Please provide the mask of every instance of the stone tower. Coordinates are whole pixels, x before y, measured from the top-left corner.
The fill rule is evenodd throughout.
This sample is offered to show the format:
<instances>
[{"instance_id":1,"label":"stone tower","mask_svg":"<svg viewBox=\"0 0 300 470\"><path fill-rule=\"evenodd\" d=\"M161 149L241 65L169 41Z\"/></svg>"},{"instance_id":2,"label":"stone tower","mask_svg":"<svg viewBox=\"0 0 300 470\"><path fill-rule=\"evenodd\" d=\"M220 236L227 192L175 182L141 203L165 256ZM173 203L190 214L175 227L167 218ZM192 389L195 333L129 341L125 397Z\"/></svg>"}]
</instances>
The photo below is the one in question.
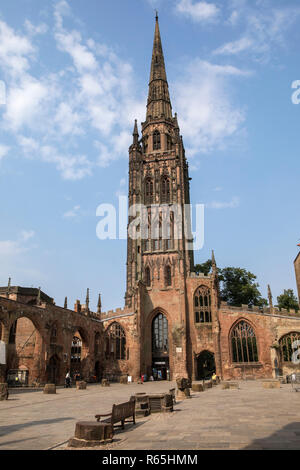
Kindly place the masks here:
<instances>
[{"instance_id":1,"label":"stone tower","mask_svg":"<svg viewBox=\"0 0 300 470\"><path fill-rule=\"evenodd\" d=\"M187 248L187 241L191 240L189 212L185 205L190 205L190 198L188 164L186 160L184 147L177 119L177 113L173 116L158 20L156 15L154 40L150 76L147 106L146 119L142 124L142 135L140 139L136 120L134 125L133 142L129 150L129 207L141 204L141 209L137 206L129 215L129 225L134 226L135 237L128 236L127 255L127 286L125 298L127 307L131 306L137 284L140 280L147 286L153 285L168 286L171 278L179 274L183 280L193 268L193 251L190 244Z\"/></svg>"}]
</instances>

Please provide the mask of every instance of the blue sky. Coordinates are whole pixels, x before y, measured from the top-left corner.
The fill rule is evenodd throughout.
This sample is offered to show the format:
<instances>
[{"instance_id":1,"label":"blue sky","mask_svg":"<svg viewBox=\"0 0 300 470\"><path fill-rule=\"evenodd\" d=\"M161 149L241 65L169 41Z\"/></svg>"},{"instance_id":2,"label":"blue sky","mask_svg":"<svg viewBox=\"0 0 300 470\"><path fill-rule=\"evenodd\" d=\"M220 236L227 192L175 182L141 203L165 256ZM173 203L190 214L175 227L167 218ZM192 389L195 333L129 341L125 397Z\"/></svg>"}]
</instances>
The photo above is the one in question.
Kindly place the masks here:
<instances>
[{"instance_id":1,"label":"blue sky","mask_svg":"<svg viewBox=\"0 0 300 470\"><path fill-rule=\"evenodd\" d=\"M197 262L205 261L214 248L218 266L238 266L247 268L256 274L264 297L270 282L274 298L287 288L296 289L293 264L300 235L299 212L299 148L300 106L292 103L292 82L300 80L299 41L300 4L295 0L237 0L215 1L177 0L78 0L66 1L11 0L0 5L0 78L6 85L6 104L0 106L0 216L0 284L5 286L10 275L14 285L40 286L62 306L65 295L72 306L77 298L84 301L87 287L91 289L91 307L96 309L97 297L101 291L104 310L123 306L125 285L126 240L99 240L96 236L96 207L103 202L117 205L119 195L127 195L128 153L134 119L144 120L154 29L154 8L158 10L173 111L177 112L190 166L192 203L205 203L205 245L195 256Z\"/></svg>"}]
</instances>

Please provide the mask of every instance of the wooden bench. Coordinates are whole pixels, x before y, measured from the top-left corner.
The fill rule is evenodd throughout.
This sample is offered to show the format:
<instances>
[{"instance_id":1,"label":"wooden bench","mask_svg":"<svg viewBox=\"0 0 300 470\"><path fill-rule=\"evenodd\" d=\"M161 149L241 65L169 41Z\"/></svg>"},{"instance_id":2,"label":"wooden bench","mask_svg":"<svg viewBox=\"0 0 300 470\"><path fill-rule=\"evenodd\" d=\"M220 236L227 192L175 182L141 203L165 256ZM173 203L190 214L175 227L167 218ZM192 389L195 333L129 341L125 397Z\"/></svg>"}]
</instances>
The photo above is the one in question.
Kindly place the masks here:
<instances>
[{"instance_id":1,"label":"wooden bench","mask_svg":"<svg viewBox=\"0 0 300 470\"><path fill-rule=\"evenodd\" d=\"M135 400L131 400L133 401L126 402L119 404L114 404L112 408L112 412L108 414L99 414L94 416L98 422L103 418L107 418L102 421L104 423L109 423L114 427L119 421L122 424L117 426L122 428L123 430L125 422L133 422L135 425ZM133 418L129 421L128 418Z\"/></svg>"}]
</instances>

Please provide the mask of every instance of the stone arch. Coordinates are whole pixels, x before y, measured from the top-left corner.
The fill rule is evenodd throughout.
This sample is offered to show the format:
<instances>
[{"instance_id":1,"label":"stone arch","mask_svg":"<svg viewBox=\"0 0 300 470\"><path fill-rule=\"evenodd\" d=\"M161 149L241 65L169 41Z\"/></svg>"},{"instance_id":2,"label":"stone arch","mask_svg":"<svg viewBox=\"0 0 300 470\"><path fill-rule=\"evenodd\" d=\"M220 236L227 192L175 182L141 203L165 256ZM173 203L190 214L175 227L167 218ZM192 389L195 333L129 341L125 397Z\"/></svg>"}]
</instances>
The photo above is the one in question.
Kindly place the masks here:
<instances>
[{"instance_id":1,"label":"stone arch","mask_svg":"<svg viewBox=\"0 0 300 470\"><path fill-rule=\"evenodd\" d=\"M195 355L196 365L195 363L196 376L197 380L203 380L211 377L216 371L215 357L214 353L208 350L204 350L199 353L200 354Z\"/></svg>"},{"instance_id":2,"label":"stone arch","mask_svg":"<svg viewBox=\"0 0 300 470\"><path fill-rule=\"evenodd\" d=\"M106 359L117 361L120 360L126 360L126 331L120 323L116 322L112 322L107 328L105 332L105 353Z\"/></svg>"},{"instance_id":3,"label":"stone arch","mask_svg":"<svg viewBox=\"0 0 300 470\"><path fill-rule=\"evenodd\" d=\"M298 349L299 351L299 346L293 347L293 343L297 341L300 341L300 332L294 331L292 331L281 336L279 340L279 358L281 363L293 363L293 355Z\"/></svg>"},{"instance_id":4,"label":"stone arch","mask_svg":"<svg viewBox=\"0 0 300 470\"><path fill-rule=\"evenodd\" d=\"M150 374L154 376L154 379L161 379L166 380L168 372L170 369L170 355L171 351L170 346L170 326L168 316L164 314L163 309L156 308L152 313L151 318L151 364L152 374Z\"/></svg>"},{"instance_id":5,"label":"stone arch","mask_svg":"<svg viewBox=\"0 0 300 470\"><path fill-rule=\"evenodd\" d=\"M153 133L152 137L153 143L153 150L157 150L161 149L161 136L160 132L156 129Z\"/></svg>"},{"instance_id":6,"label":"stone arch","mask_svg":"<svg viewBox=\"0 0 300 470\"><path fill-rule=\"evenodd\" d=\"M15 312L10 321L8 327L7 363L6 372L8 377L17 377L16 383L20 375L19 371L27 369L28 373L23 385L31 384L35 382L43 381L46 367L45 357L42 353L45 349L45 344L44 330L41 324L37 320L35 315L27 314L29 313L21 311Z\"/></svg>"},{"instance_id":7,"label":"stone arch","mask_svg":"<svg viewBox=\"0 0 300 470\"><path fill-rule=\"evenodd\" d=\"M91 347L90 342L90 337L84 327L80 325L78 325L72 329L72 334L70 348L70 366L71 376L76 379L83 378L88 378L90 374L91 370L90 363L90 351Z\"/></svg>"},{"instance_id":8,"label":"stone arch","mask_svg":"<svg viewBox=\"0 0 300 470\"><path fill-rule=\"evenodd\" d=\"M165 287L169 287L172 286L172 271L171 264L167 263L164 268L164 277Z\"/></svg>"},{"instance_id":9,"label":"stone arch","mask_svg":"<svg viewBox=\"0 0 300 470\"><path fill-rule=\"evenodd\" d=\"M193 297L194 321L196 323L212 323L211 294L211 290L208 286L204 285L199 285L195 291Z\"/></svg>"},{"instance_id":10,"label":"stone arch","mask_svg":"<svg viewBox=\"0 0 300 470\"><path fill-rule=\"evenodd\" d=\"M166 204L170 203L171 197L171 185L169 176L165 175L164 174L161 178L160 185L160 201L162 204Z\"/></svg>"},{"instance_id":11,"label":"stone arch","mask_svg":"<svg viewBox=\"0 0 300 470\"><path fill-rule=\"evenodd\" d=\"M240 317L231 327L229 333L229 344L230 358L232 363L248 363L259 362L259 353L258 338L257 338L255 325L247 319Z\"/></svg>"}]
</instances>

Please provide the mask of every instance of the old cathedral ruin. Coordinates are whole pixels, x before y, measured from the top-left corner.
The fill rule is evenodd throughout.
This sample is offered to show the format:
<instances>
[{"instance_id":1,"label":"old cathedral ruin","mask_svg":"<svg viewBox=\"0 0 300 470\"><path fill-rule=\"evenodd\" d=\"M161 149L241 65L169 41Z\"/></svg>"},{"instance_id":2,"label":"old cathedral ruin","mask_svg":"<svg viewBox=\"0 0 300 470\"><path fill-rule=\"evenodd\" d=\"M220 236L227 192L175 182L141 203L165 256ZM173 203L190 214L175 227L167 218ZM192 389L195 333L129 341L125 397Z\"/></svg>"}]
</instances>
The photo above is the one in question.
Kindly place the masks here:
<instances>
[{"instance_id":1,"label":"old cathedral ruin","mask_svg":"<svg viewBox=\"0 0 300 470\"><path fill-rule=\"evenodd\" d=\"M63 308L56 306L53 299L39 289L10 286L0 288L0 338L6 345L6 364L0 365L0 381L13 381L17 376L20 383L25 385L50 383L63 384L66 372L80 373L83 378L99 380L104 377L116 381L123 376L131 376L135 381L143 374L152 375L155 369L162 378L183 376L198 380L215 371L222 379L274 377L287 374L297 368L292 359L294 340L300 340L300 317L293 311L280 311L273 306L271 293L269 289L269 306L265 308L232 307L220 301L216 260L212 253L212 272L207 275L194 273L193 251L187 243L190 239L189 226L183 225L181 238L175 238L171 213L169 237L163 237L159 228L156 237L127 239L127 269L125 306L115 311L102 312L100 296L96 313L90 310L88 293L85 305L77 301L73 310L69 309L66 302ZM141 138L135 122L132 144L129 149L129 206L142 203L148 212L153 207L184 206L190 203L190 180L184 146L177 120L177 114L173 116L158 21L156 20L146 117L141 128ZM299 291L300 283L300 255L294 260Z\"/></svg>"}]
</instances>

